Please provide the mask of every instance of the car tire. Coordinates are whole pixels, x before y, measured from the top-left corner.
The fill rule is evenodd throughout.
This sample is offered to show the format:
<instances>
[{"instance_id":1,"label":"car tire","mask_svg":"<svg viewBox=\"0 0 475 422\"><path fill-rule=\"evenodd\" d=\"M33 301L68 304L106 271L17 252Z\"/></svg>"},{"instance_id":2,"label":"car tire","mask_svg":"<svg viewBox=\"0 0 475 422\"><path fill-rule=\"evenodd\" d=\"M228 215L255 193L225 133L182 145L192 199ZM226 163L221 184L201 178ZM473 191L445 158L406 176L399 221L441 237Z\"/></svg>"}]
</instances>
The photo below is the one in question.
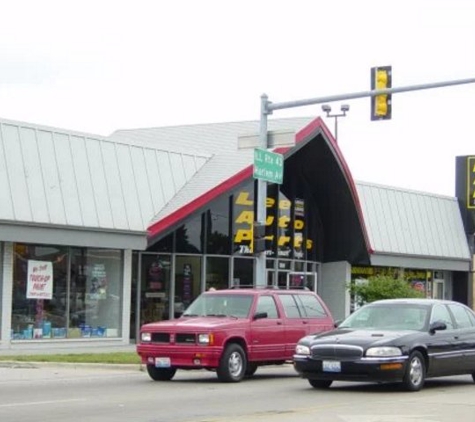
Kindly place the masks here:
<instances>
[{"instance_id":1,"label":"car tire","mask_svg":"<svg viewBox=\"0 0 475 422\"><path fill-rule=\"evenodd\" d=\"M220 382L240 382L244 378L247 364L246 356L241 346L237 344L229 344L226 348L220 360L219 366L217 369L217 376Z\"/></svg>"},{"instance_id":2,"label":"car tire","mask_svg":"<svg viewBox=\"0 0 475 422\"><path fill-rule=\"evenodd\" d=\"M472 373L472 378L475 383L475 372Z\"/></svg>"},{"instance_id":3,"label":"car tire","mask_svg":"<svg viewBox=\"0 0 475 422\"><path fill-rule=\"evenodd\" d=\"M426 370L425 365L425 361L423 356L420 352L414 351L410 356L408 360L406 369L403 380L403 385L406 391L417 391L421 390L424 384L425 380Z\"/></svg>"},{"instance_id":4,"label":"car tire","mask_svg":"<svg viewBox=\"0 0 475 422\"><path fill-rule=\"evenodd\" d=\"M156 368L155 366L151 365L147 365L147 371L151 379L155 381L170 381L174 376L176 372L176 368Z\"/></svg>"},{"instance_id":5,"label":"car tire","mask_svg":"<svg viewBox=\"0 0 475 422\"><path fill-rule=\"evenodd\" d=\"M331 380L322 380L308 379L309 384L314 388L319 389L328 389L331 385L333 381Z\"/></svg>"},{"instance_id":6,"label":"car tire","mask_svg":"<svg viewBox=\"0 0 475 422\"><path fill-rule=\"evenodd\" d=\"M259 366L255 363L250 363L248 362L245 373L246 378L247 377L252 377L255 373L258 367Z\"/></svg>"}]
</instances>

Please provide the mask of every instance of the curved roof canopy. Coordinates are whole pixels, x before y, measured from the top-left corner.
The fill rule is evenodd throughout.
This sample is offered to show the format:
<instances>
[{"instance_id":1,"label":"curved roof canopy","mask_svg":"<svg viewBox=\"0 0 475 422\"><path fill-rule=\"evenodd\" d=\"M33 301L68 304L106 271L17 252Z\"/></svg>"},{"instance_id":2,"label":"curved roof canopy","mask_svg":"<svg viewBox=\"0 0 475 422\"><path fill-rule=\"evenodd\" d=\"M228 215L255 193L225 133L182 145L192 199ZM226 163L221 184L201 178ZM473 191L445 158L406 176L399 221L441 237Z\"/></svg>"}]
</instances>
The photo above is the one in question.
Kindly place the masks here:
<instances>
[{"instance_id":1,"label":"curved roof canopy","mask_svg":"<svg viewBox=\"0 0 475 422\"><path fill-rule=\"evenodd\" d=\"M283 191L292 189L292 184L305 183L309 188L317 206L323 229L323 262L328 262L346 260L353 263L368 264L370 250L355 184L341 152L336 142L321 119L317 117L296 134L296 146L289 148L282 148L274 150L284 154L284 176ZM204 209L211 201L228 192L253 177L252 153L235 149L234 153L241 156L235 160L243 160L247 164L231 176L211 188L193 196L189 196L183 205L157 219L149 228L149 244L153 243L179 225L189 216ZM213 172L216 160L211 159L204 165L203 172ZM194 190L188 190L189 193L198 193ZM194 177L199 178L200 173Z\"/></svg>"}]
</instances>

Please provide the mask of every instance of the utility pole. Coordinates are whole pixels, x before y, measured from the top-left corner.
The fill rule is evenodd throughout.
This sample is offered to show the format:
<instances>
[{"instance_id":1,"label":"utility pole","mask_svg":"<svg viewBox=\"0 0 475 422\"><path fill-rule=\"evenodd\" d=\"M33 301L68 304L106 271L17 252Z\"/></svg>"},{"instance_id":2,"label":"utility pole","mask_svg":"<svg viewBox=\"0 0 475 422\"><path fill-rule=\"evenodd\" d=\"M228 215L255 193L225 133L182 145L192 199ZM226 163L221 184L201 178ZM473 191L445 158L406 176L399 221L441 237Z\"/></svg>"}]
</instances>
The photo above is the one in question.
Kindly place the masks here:
<instances>
[{"instance_id":1,"label":"utility pole","mask_svg":"<svg viewBox=\"0 0 475 422\"><path fill-rule=\"evenodd\" d=\"M260 128L260 149L268 149L267 134L267 125L268 115L272 114L274 110L286 109L311 105L369 97L430 89L475 83L475 78L468 78L459 80L447 81L415 85L403 87L364 91L354 93L334 95L323 97L277 103L269 102L267 94L262 94L261 99ZM266 208L267 182L263 180L258 179L257 210L257 222L261 224L265 224L266 218ZM266 270L266 256L265 251L256 254L255 280L254 284L257 286L263 286L267 285Z\"/></svg>"}]
</instances>

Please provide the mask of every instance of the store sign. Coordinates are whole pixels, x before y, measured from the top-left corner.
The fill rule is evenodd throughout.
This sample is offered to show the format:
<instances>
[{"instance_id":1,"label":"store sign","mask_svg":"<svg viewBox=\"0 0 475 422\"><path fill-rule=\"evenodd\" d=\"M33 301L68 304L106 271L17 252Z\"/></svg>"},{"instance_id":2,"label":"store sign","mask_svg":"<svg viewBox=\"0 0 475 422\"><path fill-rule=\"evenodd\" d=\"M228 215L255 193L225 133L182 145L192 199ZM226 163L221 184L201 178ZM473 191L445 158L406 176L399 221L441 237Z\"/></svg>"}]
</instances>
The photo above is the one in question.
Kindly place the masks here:
<instances>
[{"instance_id":1,"label":"store sign","mask_svg":"<svg viewBox=\"0 0 475 422\"><path fill-rule=\"evenodd\" d=\"M26 295L27 299L45 299L50 300L52 299L53 285L53 267L52 262L44 261L28 260L27 285L27 293Z\"/></svg>"},{"instance_id":2,"label":"store sign","mask_svg":"<svg viewBox=\"0 0 475 422\"><path fill-rule=\"evenodd\" d=\"M244 254L252 253L252 241L253 235L252 231L254 219L253 202L249 192L242 191L236 196L235 205L240 206L235 218L236 231L234 237L234 243L239 246L239 253ZM265 223L267 227L272 227L276 222L278 229L287 229L293 227L296 233L302 232L305 225L304 220L296 218L292 219L289 215L282 215L276 219L276 215L268 214ZM276 240L274 235L268 235L265 239L273 243L277 240L278 252L280 257L290 256L290 249L282 250L284 247L291 246L291 235L279 235ZM293 240L293 248L303 256L301 249L305 248L310 251L313 245L313 241L309 239L304 239L302 234L298 233ZM280 200L278 204L278 210L290 210L292 206L292 202L288 200ZM266 209L274 209L276 198L266 197ZM266 255L272 255L273 251L267 250ZM300 257L296 253L296 258Z\"/></svg>"}]
</instances>

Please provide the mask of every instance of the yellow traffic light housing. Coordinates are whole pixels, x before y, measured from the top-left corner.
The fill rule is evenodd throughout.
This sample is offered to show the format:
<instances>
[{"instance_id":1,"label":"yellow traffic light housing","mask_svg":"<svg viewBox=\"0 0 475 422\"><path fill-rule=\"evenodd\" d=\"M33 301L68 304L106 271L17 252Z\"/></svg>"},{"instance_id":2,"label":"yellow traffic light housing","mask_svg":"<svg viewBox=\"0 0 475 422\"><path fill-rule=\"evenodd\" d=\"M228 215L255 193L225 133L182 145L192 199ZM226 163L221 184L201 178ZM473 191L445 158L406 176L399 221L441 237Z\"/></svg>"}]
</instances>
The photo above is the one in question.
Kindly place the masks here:
<instances>
[{"instance_id":1,"label":"yellow traffic light housing","mask_svg":"<svg viewBox=\"0 0 475 422\"><path fill-rule=\"evenodd\" d=\"M391 119L392 110L391 103L391 94L386 94L382 95L371 96L371 120L387 120ZM382 67L373 67L371 70L371 90L379 90L392 88L392 71L391 66L386 66Z\"/></svg>"}]
</instances>

